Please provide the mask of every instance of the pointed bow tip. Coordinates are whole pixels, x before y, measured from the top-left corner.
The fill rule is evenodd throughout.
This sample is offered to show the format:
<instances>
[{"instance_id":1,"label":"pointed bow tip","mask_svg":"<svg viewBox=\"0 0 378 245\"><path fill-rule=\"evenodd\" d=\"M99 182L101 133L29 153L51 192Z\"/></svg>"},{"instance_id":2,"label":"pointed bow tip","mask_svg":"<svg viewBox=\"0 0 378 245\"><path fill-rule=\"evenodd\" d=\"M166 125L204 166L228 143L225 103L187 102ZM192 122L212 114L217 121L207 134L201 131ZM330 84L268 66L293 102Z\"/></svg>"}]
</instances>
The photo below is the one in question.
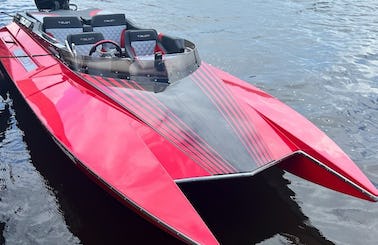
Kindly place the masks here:
<instances>
[{"instance_id":1,"label":"pointed bow tip","mask_svg":"<svg viewBox=\"0 0 378 245\"><path fill-rule=\"evenodd\" d=\"M373 202L378 202L378 183L373 183L374 187L375 187L373 191L372 190L372 194L370 194L370 197Z\"/></svg>"},{"instance_id":2,"label":"pointed bow tip","mask_svg":"<svg viewBox=\"0 0 378 245\"><path fill-rule=\"evenodd\" d=\"M359 190L361 194L362 192L363 197L361 198L374 202L378 202L378 184L374 182L370 181L366 175L363 175L366 177L366 181L364 182L354 182L352 183L358 191Z\"/></svg>"},{"instance_id":3,"label":"pointed bow tip","mask_svg":"<svg viewBox=\"0 0 378 245\"><path fill-rule=\"evenodd\" d=\"M362 192L364 195L366 200L374 202L378 202L378 195L376 194L377 190L376 188L374 192L373 192L375 194L371 194L373 193L371 192L363 190L362 191Z\"/></svg>"}]
</instances>

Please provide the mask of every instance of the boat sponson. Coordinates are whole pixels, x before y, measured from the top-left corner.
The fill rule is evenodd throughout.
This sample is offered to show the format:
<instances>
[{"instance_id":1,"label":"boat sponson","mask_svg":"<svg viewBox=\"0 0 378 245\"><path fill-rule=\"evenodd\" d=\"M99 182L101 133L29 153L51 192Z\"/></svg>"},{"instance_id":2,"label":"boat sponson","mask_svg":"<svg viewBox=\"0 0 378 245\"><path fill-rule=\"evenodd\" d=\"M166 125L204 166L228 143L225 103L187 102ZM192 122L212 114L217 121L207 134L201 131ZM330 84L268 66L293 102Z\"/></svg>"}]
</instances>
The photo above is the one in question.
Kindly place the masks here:
<instances>
[{"instance_id":1,"label":"boat sponson","mask_svg":"<svg viewBox=\"0 0 378 245\"><path fill-rule=\"evenodd\" d=\"M336 143L304 117L289 107L270 95L233 76L218 69L214 68L219 77L227 84L231 90L235 93L261 116L291 148L293 152L298 152L295 157L289 158L279 164L282 168L308 180L331 189L365 199L372 201L377 201L378 195L378 190L358 167Z\"/></svg>"}]
</instances>

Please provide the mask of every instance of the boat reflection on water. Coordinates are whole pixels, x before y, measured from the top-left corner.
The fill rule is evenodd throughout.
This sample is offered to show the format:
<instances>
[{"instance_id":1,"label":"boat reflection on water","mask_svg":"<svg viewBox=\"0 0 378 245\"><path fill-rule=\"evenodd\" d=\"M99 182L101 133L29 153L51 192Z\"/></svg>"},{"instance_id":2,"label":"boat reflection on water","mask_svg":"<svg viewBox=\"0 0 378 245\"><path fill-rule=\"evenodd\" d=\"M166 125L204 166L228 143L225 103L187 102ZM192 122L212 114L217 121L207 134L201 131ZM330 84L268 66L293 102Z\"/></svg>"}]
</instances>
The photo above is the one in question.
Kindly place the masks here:
<instances>
[{"instance_id":1,"label":"boat reflection on water","mask_svg":"<svg viewBox=\"0 0 378 245\"><path fill-rule=\"evenodd\" d=\"M311 225L309 220L302 212L300 207L295 201L295 193L288 187L289 181L284 178L284 171L278 168L274 167L249 178L241 179L225 180L221 182L193 183L189 186L183 186L185 192L202 217L207 221L210 228L221 242L221 244L253 244L258 243L279 235L282 238L295 244L333 244L324 237L316 228Z\"/></svg>"},{"instance_id":2,"label":"boat reflection on water","mask_svg":"<svg viewBox=\"0 0 378 245\"><path fill-rule=\"evenodd\" d=\"M1 86L0 87L0 149L2 145L5 138L5 133L8 127L9 126L8 121L11 117L9 109L9 105L6 103L4 101L7 95L6 96L6 91L7 89ZM1 220L0 221L0 244L5 244L5 239L3 235L6 223ZM2 201L1 196L1 192L5 187L4 179L0 176L0 201ZM4 79L5 79L3 74L1 70L0 71L0 83L4 84L3 83ZM0 167L2 167L1 161L0 163Z\"/></svg>"},{"instance_id":3,"label":"boat reflection on water","mask_svg":"<svg viewBox=\"0 0 378 245\"><path fill-rule=\"evenodd\" d=\"M288 187L289 181L284 178L284 171L274 167L250 178L197 183L181 183L180 186L218 239L221 244L252 244L276 238L297 244L332 244L313 226L295 201L295 193ZM24 103L16 91L11 91L13 105L20 128L25 132L24 138L31 155L31 161L46 181L47 188L51 188L55 194L69 230L85 244L104 244L129 243L148 244L152 242L156 244L182 244L178 240L157 228L120 203L88 178L71 163L66 163L72 161L59 149ZM9 108L5 108L1 114L0 131L5 132L6 122L10 117ZM0 228L7 225L0 224Z\"/></svg>"}]
</instances>

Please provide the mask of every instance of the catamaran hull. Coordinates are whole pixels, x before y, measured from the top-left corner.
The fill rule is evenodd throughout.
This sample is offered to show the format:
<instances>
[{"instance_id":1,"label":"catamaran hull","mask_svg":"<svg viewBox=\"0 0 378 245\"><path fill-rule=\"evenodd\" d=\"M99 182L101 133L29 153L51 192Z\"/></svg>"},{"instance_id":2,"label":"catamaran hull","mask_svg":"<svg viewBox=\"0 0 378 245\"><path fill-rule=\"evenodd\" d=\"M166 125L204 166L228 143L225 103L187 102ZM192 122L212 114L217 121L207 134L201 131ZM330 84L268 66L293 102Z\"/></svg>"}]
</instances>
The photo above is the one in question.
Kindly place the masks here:
<instances>
[{"instance_id":1,"label":"catamaran hull","mask_svg":"<svg viewBox=\"0 0 378 245\"><path fill-rule=\"evenodd\" d=\"M217 240L177 185L178 182L203 181L251 176L272 166L277 165L299 176L332 189L361 198L377 201L378 191L342 150L323 133L303 117L276 99L255 87L203 62L193 73L174 84L161 93L151 93L130 80L107 78L74 72L60 60L57 53L52 52L50 44L22 25L12 23L0 29L0 60L5 70L21 95L43 125L62 149L81 169L105 189L135 211L163 229L187 243L198 244L218 244ZM225 139L230 142L224 144Z\"/></svg>"}]
</instances>

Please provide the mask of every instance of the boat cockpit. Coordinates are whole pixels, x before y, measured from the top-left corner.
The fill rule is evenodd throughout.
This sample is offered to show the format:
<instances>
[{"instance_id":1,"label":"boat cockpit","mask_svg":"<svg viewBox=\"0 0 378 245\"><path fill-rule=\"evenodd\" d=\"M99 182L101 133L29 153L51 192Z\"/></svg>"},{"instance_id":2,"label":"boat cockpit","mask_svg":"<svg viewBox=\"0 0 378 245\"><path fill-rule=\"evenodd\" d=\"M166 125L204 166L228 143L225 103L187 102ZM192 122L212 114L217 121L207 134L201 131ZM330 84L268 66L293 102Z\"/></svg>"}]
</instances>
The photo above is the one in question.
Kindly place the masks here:
<instances>
[{"instance_id":1,"label":"boat cockpit","mask_svg":"<svg viewBox=\"0 0 378 245\"><path fill-rule=\"evenodd\" d=\"M95 75L146 82L163 83L170 84L190 74L199 67L200 61L197 50L194 44L187 40L162 34L153 29L144 29L137 27L122 14L116 14L97 9L80 10L80 11L60 9L53 11L40 11L21 13L16 16L15 20L30 31L30 33L74 71Z\"/></svg>"}]
</instances>

